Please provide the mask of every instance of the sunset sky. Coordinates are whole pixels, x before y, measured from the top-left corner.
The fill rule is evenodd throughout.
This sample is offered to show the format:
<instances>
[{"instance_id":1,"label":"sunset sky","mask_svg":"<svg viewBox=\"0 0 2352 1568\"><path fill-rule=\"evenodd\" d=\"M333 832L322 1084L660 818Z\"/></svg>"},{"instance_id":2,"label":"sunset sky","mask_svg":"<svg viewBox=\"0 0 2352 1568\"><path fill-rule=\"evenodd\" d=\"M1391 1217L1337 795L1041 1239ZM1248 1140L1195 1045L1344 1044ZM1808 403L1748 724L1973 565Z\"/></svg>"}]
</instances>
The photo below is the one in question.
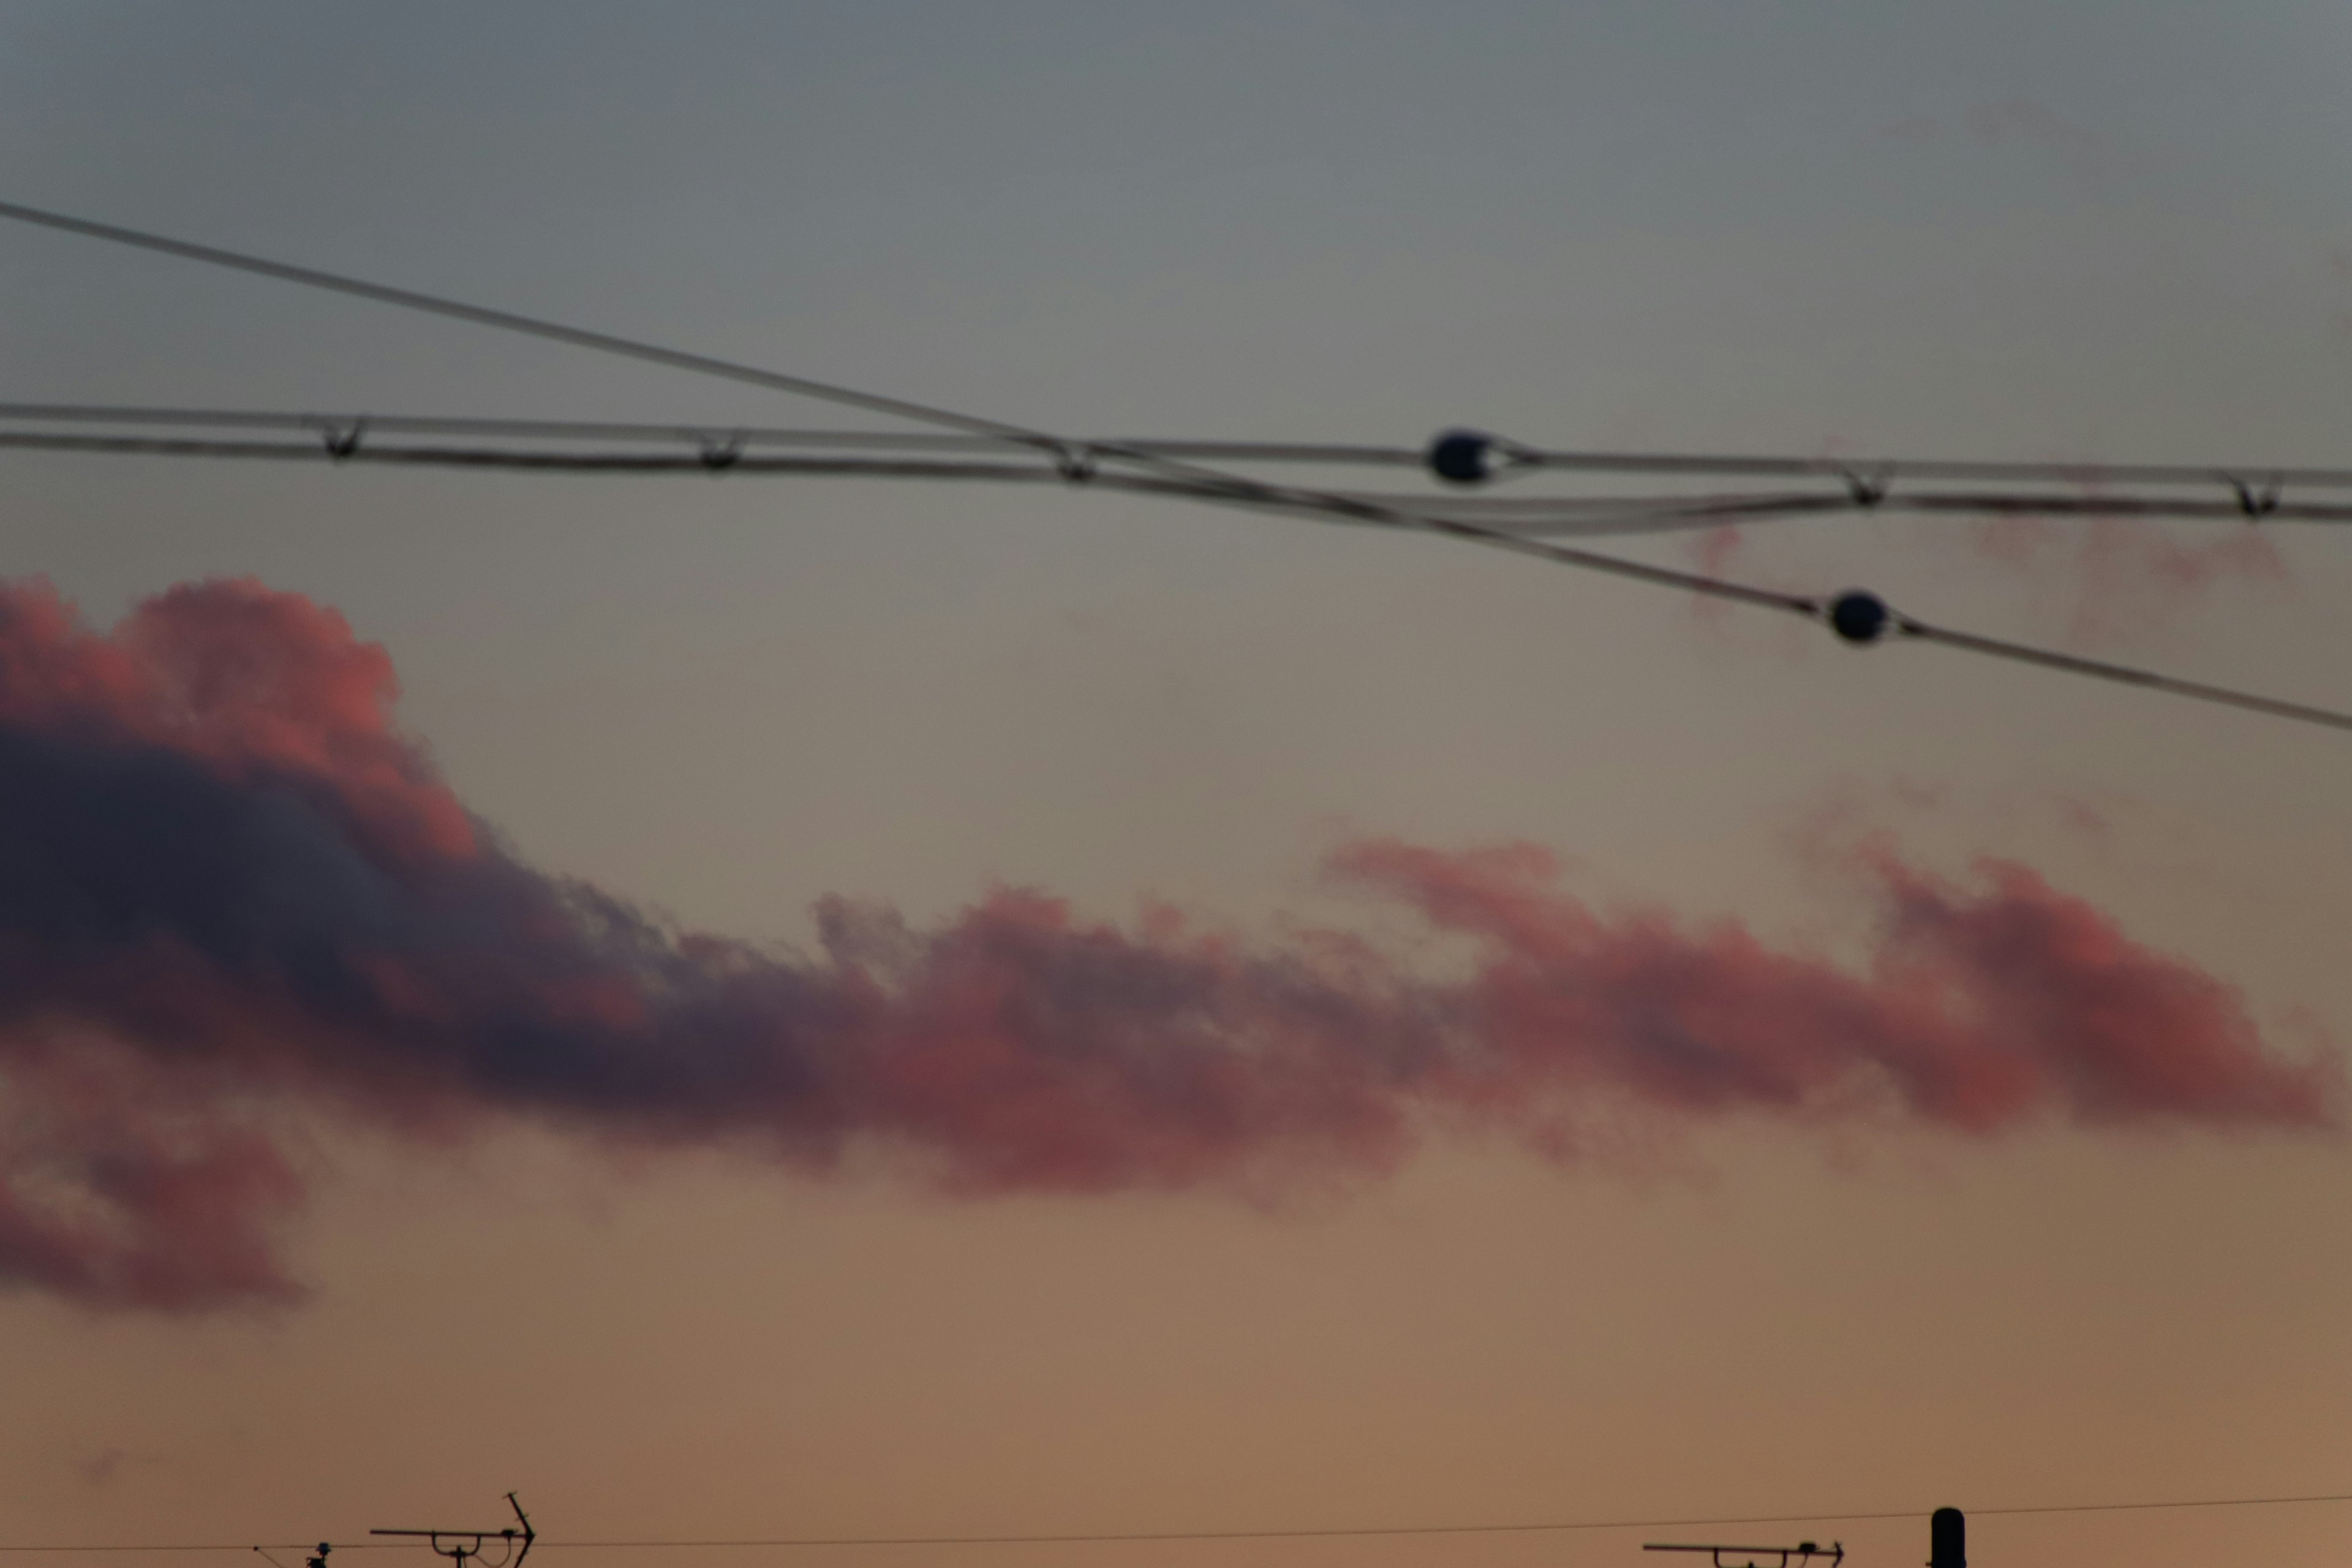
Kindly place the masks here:
<instances>
[{"instance_id":1,"label":"sunset sky","mask_svg":"<svg viewBox=\"0 0 2352 1568\"><path fill-rule=\"evenodd\" d=\"M1816 627L1444 541L1095 493L797 479L498 475L4 452L0 500L0 1547L361 1541L371 1527L497 1521L519 1489L552 1568L1584 1568L1664 1538L1843 1541L1857 1565L1919 1563L1933 1507L1967 1508L1984 1565L2339 1562L2352 1503L2060 1514L2000 1510L2352 1492L2350 736L1914 646L1850 650ZM1034 4L320 5L25 1L0 8L0 196L1067 433L1407 444L1465 425L1550 447L2270 466L2352 463L2352 12L2322 4ZM885 428L877 418L19 226L0 225L0 401ZM1865 584L1934 621L2316 704L2352 708L2352 548L2312 525L1930 521L1889 515L1612 542L1620 554L1808 594ZM1060 1545L625 1550L591 1542L1275 1531L1787 1517L1791 1524ZM239 1555L10 1553L8 1568L196 1568Z\"/></svg>"}]
</instances>

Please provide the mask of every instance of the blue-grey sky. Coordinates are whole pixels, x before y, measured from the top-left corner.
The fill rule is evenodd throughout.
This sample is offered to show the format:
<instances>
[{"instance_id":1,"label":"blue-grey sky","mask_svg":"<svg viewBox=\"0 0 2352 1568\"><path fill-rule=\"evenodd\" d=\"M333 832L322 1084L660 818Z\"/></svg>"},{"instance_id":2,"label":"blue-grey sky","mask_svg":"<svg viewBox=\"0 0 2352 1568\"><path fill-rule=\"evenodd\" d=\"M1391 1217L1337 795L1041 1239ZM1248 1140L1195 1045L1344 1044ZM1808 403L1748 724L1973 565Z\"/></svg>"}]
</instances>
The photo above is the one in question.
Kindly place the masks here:
<instances>
[{"instance_id":1,"label":"blue-grey sky","mask_svg":"<svg viewBox=\"0 0 2352 1568\"><path fill-rule=\"evenodd\" d=\"M2234 463L2340 463L2352 364L2352 16L2323 5L142 5L89 0L0 11L0 195L1053 428L1089 433L1412 442L1464 423L1550 445ZM323 1177L290 1244L317 1302L280 1318L149 1321L0 1300L0 1497L15 1539L299 1539L484 1507L519 1484L556 1536L904 1534L1696 1516L2352 1489L2343 1150L2309 1140L2077 1131L1842 1145L1741 1124L1690 1136L1632 1175L1446 1145L1397 1180L1268 1214L1220 1197L945 1203L882 1180L803 1184L746 1160L614 1162L522 1132L431 1155L317 1130ZM798 942L825 893L887 901L926 921L1013 880L1123 921L1149 896L1257 933L1359 918L1314 879L1319 853L1351 834L1556 847L1582 893L1845 954L1856 933L1791 845L1838 812L1957 874L1979 853L2021 859L2232 984L2292 1039L2351 1030L2342 738L1906 647L1853 654L1810 632L1458 546L1109 497L739 480L629 481L247 468L10 454L0 464L11 576L46 574L100 623L173 582L245 573L340 608L401 670L404 721L520 855L711 930ZM0 236L0 399L827 425L824 408L26 229ZM1923 616L2325 703L2352 701L2352 557L2334 536L2277 530L2278 571L2175 582L2194 529L2002 552L1965 524L1836 520L1724 542L1726 570L1809 591L1867 582ZM2348 1516L2313 1509L1982 1525L1982 1562L2318 1560ZM1633 1536L1223 1550L1219 1563L1627 1562ZM1819 1525L1894 1563L1925 1528Z\"/></svg>"}]
</instances>

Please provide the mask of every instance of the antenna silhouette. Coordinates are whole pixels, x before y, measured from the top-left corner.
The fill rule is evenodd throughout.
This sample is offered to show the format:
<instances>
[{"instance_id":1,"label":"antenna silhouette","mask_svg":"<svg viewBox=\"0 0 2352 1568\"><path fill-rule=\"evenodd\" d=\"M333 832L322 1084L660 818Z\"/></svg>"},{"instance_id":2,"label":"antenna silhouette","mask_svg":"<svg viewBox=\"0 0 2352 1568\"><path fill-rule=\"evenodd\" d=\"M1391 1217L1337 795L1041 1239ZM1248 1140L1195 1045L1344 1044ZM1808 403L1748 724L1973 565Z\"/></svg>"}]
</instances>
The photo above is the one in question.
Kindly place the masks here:
<instances>
[{"instance_id":1,"label":"antenna silhouette","mask_svg":"<svg viewBox=\"0 0 2352 1568\"><path fill-rule=\"evenodd\" d=\"M1833 1542L1826 1551L1809 1540L1790 1547L1698 1544L1644 1543L1644 1552L1709 1552L1715 1568L1790 1568L1790 1563L1806 1564L1816 1556L1827 1558L1833 1568L1842 1563L1844 1552L1841 1542ZM1743 1563L1726 1563L1725 1553L1733 1553L1748 1560ZM1768 1564L1761 1560L1769 1558L1774 1560Z\"/></svg>"},{"instance_id":2,"label":"antenna silhouette","mask_svg":"<svg viewBox=\"0 0 2352 1568\"><path fill-rule=\"evenodd\" d=\"M504 1494L520 1526L487 1530L417 1529L374 1529L371 1535L427 1539L431 1550L436 1554L451 1559L456 1568L467 1568L470 1562L478 1568L520 1568L535 1540L535 1531L513 1491ZM503 1542L502 1555L493 1563L483 1558L484 1543L492 1541ZM322 1558L311 1561L310 1568L324 1568L322 1545Z\"/></svg>"}]
</instances>

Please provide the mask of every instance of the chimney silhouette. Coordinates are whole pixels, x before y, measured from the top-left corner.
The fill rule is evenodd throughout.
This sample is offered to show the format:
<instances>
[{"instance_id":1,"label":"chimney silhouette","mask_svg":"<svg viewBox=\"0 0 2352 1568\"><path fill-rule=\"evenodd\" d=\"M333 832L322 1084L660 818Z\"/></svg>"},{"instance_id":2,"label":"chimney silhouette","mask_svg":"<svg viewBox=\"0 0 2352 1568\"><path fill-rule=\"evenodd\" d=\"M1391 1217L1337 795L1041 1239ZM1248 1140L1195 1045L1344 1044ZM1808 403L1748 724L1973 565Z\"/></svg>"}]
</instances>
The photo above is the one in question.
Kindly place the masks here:
<instances>
[{"instance_id":1,"label":"chimney silhouette","mask_svg":"<svg viewBox=\"0 0 2352 1568\"><path fill-rule=\"evenodd\" d=\"M1965 1515L1959 1509L1947 1507L1937 1510L1931 1517L1931 1553L1927 1568L1966 1568L1965 1538Z\"/></svg>"}]
</instances>

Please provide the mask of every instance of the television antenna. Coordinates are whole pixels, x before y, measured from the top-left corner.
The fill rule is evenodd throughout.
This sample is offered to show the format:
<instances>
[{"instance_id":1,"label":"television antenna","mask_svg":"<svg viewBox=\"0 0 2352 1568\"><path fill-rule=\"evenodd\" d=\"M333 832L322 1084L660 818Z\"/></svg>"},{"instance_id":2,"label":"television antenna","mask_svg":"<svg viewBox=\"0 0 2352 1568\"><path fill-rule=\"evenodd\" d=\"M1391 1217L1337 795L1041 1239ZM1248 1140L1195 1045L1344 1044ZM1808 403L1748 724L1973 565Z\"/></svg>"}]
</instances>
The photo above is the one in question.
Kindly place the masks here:
<instances>
[{"instance_id":1,"label":"television antenna","mask_svg":"<svg viewBox=\"0 0 2352 1568\"><path fill-rule=\"evenodd\" d=\"M535 1540L535 1531L513 1491L504 1494L520 1527L509 1526L492 1530L411 1529L372 1529L371 1535L425 1539L434 1553L452 1560L455 1568L520 1568ZM502 1544L502 1555L494 1562L484 1557L485 1545L494 1541Z\"/></svg>"}]
</instances>

